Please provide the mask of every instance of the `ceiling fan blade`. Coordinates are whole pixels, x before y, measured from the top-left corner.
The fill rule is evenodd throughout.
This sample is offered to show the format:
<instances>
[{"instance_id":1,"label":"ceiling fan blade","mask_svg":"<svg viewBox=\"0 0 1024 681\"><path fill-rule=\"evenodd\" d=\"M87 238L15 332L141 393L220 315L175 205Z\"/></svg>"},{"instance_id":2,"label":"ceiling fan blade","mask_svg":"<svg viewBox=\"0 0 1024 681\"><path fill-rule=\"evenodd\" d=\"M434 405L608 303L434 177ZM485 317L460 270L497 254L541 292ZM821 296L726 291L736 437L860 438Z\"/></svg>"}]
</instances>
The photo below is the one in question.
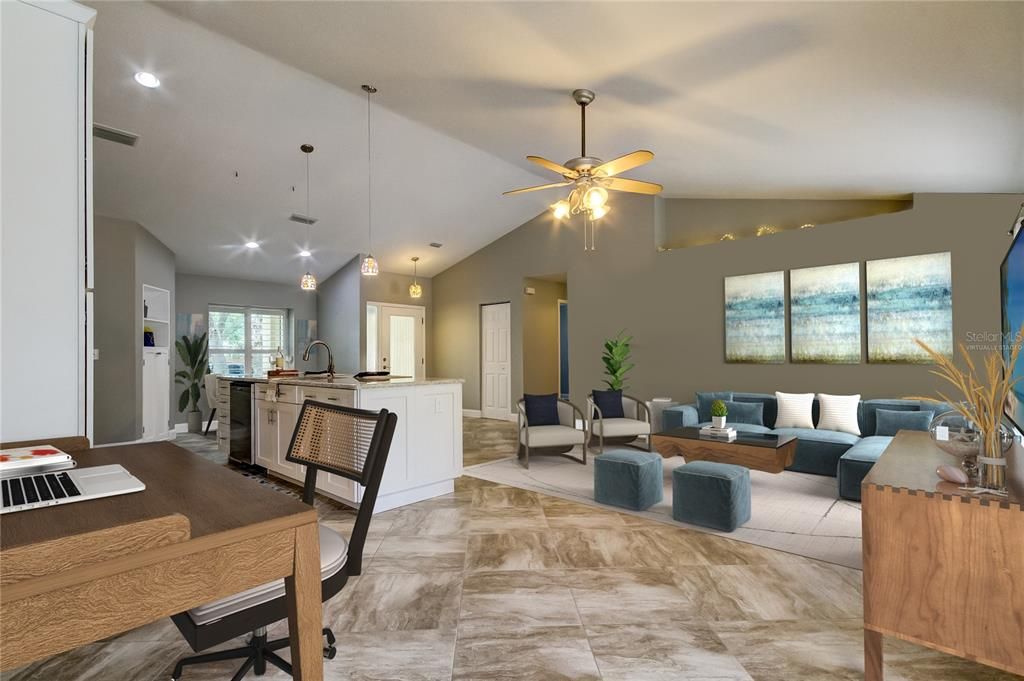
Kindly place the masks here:
<instances>
[{"instance_id":1,"label":"ceiling fan blade","mask_svg":"<svg viewBox=\"0 0 1024 681\"><path fill-rule=\"evenodd\" d=\"M620 157L613 159L598 166L592 170L592 174L607 177L614 176L647 163L651 161L655 156L652 152L645 150L638 150Z\"/></svg>"},{"instance_id":2,"label":"ceiling fan blade","mask_svg":"<svg viewBox=\"0 0 1024 681\"><path fill-rule=\"evenodd\" d=\"M653 195L658 194L664 189L661 184L623 178L604 178L600 180L600 184L608 189L619 191Z\"/></svg>"},{"instance_id":3,"label":"ceiling fan blade","mask_svg":"<svg viewBox=\"0 0 1024 681\"><path fill-rule=\"evenodd\" d=\"M512 195L529 192L571 185L574 182L568 181L562 182L530 187L503 192L503 195Z\"/></svg>"},{"instance_id":4,"label":"ceiling fan blade","mask_svg":"<svg viewBox=\"0 0 1024 681\"><path fill-rule=\"evenodd\" d=\"M527 156L526 159L545 168L561 175L573 178L578 177L579 173L576 171L539 156Z\"/></svg>"}]
</instances>

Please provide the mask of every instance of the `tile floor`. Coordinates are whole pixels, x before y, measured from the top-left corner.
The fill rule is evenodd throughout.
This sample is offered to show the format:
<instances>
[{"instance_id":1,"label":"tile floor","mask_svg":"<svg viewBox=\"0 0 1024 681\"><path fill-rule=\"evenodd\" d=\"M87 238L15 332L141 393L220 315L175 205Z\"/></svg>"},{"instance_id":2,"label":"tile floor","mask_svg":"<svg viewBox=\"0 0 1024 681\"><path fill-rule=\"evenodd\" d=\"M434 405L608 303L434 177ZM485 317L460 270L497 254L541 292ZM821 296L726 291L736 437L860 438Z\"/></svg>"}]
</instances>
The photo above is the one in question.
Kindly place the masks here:
<instances>
[{"instance_id":1,"label":"tile floor","mask_svg":"<svg viewBox=\"0 0 1024 681\"><path fill-rule=\"evenodd\" d=\"M822 681L862 679L860 575L857 571L491 483L463 477L453 494L377 515L371 525L363 573L324 608L325 620L338 635L338 656L324 666L328 681L393 679L402 681L523 679ZM8 681L166 680L177 657L192 653L168 619L107 641L93 644L4 675ZM1009 681L1018 677L908 644L886 640L888 681ZM465 423L466 465L514 454L514 424L472 418ZM188 669L183 680L229 680L237 665L225 663ZM318 505L323 521L342 531L350 530L355 515L329 502ZM263 678L286 679L276 669ZM270 633L284 632L281 622Z\"/></svg>"}]
</instances>

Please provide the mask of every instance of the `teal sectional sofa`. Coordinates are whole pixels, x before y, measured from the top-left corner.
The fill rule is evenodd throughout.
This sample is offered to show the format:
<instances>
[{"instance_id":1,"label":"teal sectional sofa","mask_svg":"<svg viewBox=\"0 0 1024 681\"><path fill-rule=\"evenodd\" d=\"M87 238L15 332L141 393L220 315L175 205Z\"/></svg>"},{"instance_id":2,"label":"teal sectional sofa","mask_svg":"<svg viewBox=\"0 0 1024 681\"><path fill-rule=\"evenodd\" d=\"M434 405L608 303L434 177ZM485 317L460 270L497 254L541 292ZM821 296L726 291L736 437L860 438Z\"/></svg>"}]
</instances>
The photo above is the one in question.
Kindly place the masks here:
<instances>
[{"instance_id":1,"label":"teal sectional sofa","mask_svg":"<svg viewBox=\"0 0 1024 681\"><path fill-rule=\"evenodd\" d=\"M861 482L892 440L891 434L876 435L878 425L877 412L881 410L896 411L928 411L935 415L951 410L951 406L900 399L870 399L860 401L858 419L861 435L826 430L794 428L774 428L777 411L776 397L772 394L721 391L713 394L715 398L744 403L759 403L763 405L762 424L742 423L730 418L729 425L740 431L792 435L798 440L794 462L787 470L837 477L839 497L859 502ZM670 407L663 412L663 429L667 431L679 427L708 425L709 421L701 420L698 403ZM814 423L818 424L818 403L815 399L812 410Z\"/></svg>"}]
</instances>

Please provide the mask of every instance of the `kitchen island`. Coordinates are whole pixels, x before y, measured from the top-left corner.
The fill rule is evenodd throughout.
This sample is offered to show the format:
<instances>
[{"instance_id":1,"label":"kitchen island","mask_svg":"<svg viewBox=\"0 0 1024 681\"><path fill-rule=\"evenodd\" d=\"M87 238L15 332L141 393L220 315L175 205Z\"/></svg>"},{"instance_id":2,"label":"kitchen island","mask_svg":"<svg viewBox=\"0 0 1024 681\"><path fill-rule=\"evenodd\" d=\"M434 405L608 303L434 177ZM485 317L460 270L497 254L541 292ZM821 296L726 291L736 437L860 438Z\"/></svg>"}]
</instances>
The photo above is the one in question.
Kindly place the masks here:
<instances>
[{"instance_id":1,"label":"kitchen island","mask_svg":"<svg viewBox=\"0 0 1024 681\"><path fill-rule=\"evenodd\" d=\"M386 409L397 414L398 421L375 509L379 512L453 492L455 479L461 475L463 463L462 417L462 379L430 379L397 378L378 382L359 382L349 375L338 374L331 378L324 376L305 376L281 378L222 376L218 378L218 445L223 453L231 452L232 428L239 429L239 422L250 422L251 463L266 469L269 475L302 484L306 467L285 460L303 401L310 400L370 410ZM364 487L343 477L322 472L318 476L316 491L349 505L359 506ZM230 399L232 383L250 383L249 419L231 418L231 411L240 407ZM236 450L239 433L235 432Z\"/></svg>"}]
</instances>

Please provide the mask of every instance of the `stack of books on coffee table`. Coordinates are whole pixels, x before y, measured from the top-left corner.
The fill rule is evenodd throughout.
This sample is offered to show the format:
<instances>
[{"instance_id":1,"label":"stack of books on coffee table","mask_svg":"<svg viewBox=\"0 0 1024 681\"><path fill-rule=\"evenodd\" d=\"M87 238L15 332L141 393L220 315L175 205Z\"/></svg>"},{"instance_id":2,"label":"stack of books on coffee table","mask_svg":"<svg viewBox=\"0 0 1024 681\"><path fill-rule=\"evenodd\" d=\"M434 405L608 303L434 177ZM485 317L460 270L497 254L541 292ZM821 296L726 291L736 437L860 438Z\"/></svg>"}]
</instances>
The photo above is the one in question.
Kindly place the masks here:
<instances>
[{"instance_id":1,"label":"stack of books on coffee table","mask_svg":"<svg viewBox=\"0 0 1024 681\"><path fill-rule=\"evenodd\" d=\"M700 436L712 439L728 441L734 440L737 436L737 432L733 427L718 428L711 426L705 426L700 429Z\"/></svg>"}]
</instances>

